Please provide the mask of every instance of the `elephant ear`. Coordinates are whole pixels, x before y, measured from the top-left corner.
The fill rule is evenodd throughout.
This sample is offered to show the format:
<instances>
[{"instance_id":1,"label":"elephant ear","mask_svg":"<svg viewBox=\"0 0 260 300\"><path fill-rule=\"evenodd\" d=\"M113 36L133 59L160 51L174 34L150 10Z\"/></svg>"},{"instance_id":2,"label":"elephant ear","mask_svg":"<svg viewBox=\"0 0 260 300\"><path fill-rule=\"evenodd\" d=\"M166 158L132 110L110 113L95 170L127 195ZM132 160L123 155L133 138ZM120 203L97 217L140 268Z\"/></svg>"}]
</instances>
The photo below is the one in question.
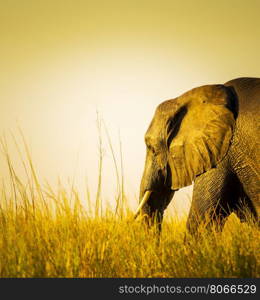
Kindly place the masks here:
<instances>
[{"instance_id":1,"label":"elephant ear","mask_svg":"<svg viewBox=\"0 0 260 300\"><path fill-rule=\"evenodd\" d=\"M190 185L194 181L195 177L214 167L223 159L227 152L230 144L235 120L232 110L234 100L229 93L227 88L221 85L212 85L208 86L203 86L192 90L176 99L174 104L175 112L170 120L168 128L169 164L171 168L172 176L172 189L175 190Z\"/></svg>"}]
</instances>

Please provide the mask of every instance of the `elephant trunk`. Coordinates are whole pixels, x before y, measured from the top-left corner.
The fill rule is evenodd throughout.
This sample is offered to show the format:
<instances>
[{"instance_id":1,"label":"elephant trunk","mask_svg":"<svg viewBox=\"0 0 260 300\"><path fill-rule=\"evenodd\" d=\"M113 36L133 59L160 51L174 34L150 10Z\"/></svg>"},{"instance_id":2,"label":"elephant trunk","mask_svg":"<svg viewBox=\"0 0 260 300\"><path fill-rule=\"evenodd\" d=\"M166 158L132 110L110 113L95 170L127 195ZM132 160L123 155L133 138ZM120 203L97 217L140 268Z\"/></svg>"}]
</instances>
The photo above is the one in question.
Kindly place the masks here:
<instances>
[{"instance_id":1,"label":"elephant trunk","mask_svg":"<svg viewBox=\"0 0 260 300\"><path fill-rule=\"evenodd\" d=\"M166 184L166 180L160 176L154 179L154 176L148 173L146 168L143 176L140 189L140 200L139 205L135 213L134 218L136 219L140 212L143 216L143 220L149 227L155 224L159 231L161 230L161 225L164 211L170 202L174 194L174 191L170 189L169 185ZM155 174L159 174L158 170Z\"/></svg>"},{"instance_id":2,"label":"elephant trunk","mask_svg":"<svg viewBox=\"0 0 260 300\"><path fill-rule=\"evenodd\" d=\"M174 193L171 189L171 174L169 166L166 163L162 164L158 163L158 157L156 158L148 151L146 158L145 166L141 182L140 188L139 205L134 216L135 219L138 216L140 212L143 216L143 220L148 226L155 225L161 231L161 225L165 208L167 207Z\"/></svg>"}]
</instances>

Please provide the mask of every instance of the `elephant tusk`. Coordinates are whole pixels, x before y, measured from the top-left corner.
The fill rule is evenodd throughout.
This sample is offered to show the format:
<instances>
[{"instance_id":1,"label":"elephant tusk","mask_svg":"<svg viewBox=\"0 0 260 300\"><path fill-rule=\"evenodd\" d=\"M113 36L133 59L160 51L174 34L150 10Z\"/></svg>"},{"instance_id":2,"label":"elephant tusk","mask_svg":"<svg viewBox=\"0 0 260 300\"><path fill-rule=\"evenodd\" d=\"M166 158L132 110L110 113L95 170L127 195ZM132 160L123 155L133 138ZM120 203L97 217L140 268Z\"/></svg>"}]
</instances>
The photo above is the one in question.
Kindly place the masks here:
<instances>
[{"instance_id":1,"label":"elephant tusk","mask_svg":"<svg viewBox=\"0 0 260 300\"><path fill-rule=\"evenodd\" d=\"M139 205L134 215L134 219L136 219L139 213L145 204L148 200L152 192L153 191L146 191L142 199L142 200Z\"/></svg>"}]
</instances>

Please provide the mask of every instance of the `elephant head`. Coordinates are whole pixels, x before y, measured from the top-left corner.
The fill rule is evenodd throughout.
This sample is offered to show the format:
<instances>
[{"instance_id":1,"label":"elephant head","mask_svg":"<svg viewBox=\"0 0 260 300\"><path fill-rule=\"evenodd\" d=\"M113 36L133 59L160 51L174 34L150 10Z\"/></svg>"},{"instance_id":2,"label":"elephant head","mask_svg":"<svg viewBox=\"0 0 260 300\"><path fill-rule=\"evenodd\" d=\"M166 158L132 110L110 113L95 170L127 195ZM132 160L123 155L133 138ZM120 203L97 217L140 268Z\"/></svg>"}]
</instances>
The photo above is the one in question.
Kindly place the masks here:
<instances>
[{"instance_id":1,"label":"elephant head","mask_svg":"<svg viewBox=\"0 0 260 300\"><path fill-rule=\"evenodd\" d=\"M234 94L231 89L223 85L205 85L191 90L177 98L166 101L160 104L157 108L151 123L145 135L145 141L147 150L145 165L140 188L140 204L135 216L142 212L148 222L156 220L159 227L161 223L164 211L176 191L181 188L192 184L196 177L210 169L215 167L226 155L231 141L236 115L236 106Z\"/></svg>"}]
</instances>

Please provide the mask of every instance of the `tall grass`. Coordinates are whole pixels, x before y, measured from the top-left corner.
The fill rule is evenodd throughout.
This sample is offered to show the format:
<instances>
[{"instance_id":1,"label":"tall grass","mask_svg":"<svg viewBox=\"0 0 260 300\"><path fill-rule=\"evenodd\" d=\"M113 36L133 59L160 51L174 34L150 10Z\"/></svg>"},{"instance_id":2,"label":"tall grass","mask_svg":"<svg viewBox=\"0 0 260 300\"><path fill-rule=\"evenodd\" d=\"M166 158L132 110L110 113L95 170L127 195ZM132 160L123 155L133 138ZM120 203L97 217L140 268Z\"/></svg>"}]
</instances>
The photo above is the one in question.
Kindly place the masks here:
<instances>
[{"instance_id":1,"label":"tall grass","mask_svg":"<svg viewBox=\"0 0 260 300\"><path fill-rule=\"evenodd\" d=\"M30 155L29 150L24 140L25 159L20 151L26 177L19 178L11 159L6 142L2 140L2 151L9 170L9 189L6 181L2 184L0 198L0 277L259 277L260 253L259 249L260 241L259 228L252 222L241 224L238 219L232 216L225 226L223 232L209 231L201 228L201 236L199 240L188 235L184 244L185 228L185 218L177 220L170 217L166 219L163 225L161 240L159 244L155 230L147 231L140 222L134 222L132 212L124 209L125 197L121 186L121 209L117 208L117 213L107 208L101 212L102 202L100 201L101 183L98 187L95 202L95 214L91 212L90 195L88 199L89 207L83 206L77 190L72 186L70 191L61 184L55 189L48 184L42 185L39 180Z\"/></svg>"}]
</instances>

